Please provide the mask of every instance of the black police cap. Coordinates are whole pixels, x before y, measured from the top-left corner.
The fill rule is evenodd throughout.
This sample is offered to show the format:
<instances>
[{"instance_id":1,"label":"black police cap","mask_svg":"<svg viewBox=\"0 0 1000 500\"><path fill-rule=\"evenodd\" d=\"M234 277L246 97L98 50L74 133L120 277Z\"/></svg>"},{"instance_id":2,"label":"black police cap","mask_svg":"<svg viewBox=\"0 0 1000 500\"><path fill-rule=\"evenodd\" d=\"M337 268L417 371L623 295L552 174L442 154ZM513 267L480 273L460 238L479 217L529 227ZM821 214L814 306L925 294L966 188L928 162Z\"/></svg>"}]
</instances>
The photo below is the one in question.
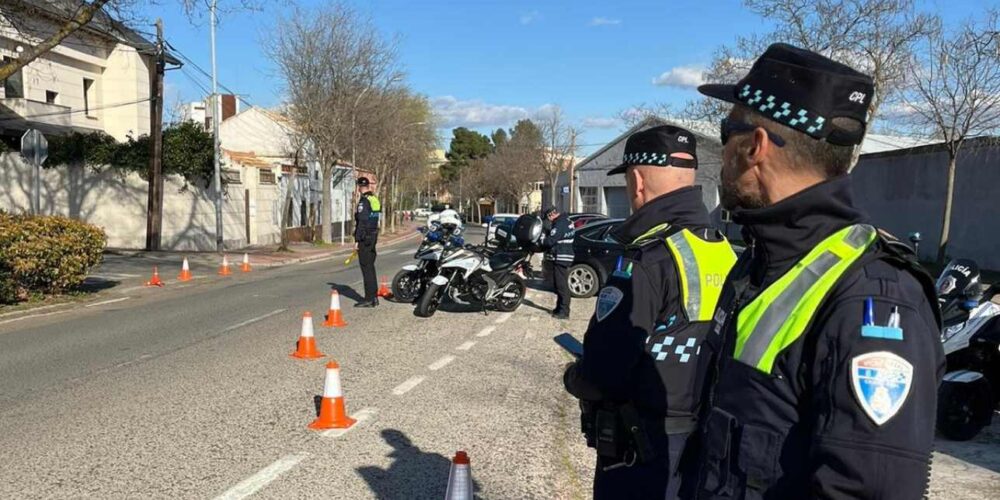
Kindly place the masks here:
<instances>
[{"instance_id":1,"label":"black police cap","mask_svg":"<svg viewBox=\"0 0 1000 500\"><path fill-rule=\"evenodd\" d=\"M696 140L693 133L685 129L669 125L653 127L630 135L626 142L622 163L608 172L609 176L625 172L627 167L635 165L668 166L697 169ZM687 159L671 157L673 153L686 153L691 155L693 159Z\"/></svg>"},{"instance_id":2,"label":"black police cap","mask_svg":"<svg viewBox=\"0 0 1000 500\"><path fill-rule=\"evenodd\" d=\"M723 84L708 84L697 87L702 94L733 103L741 104L773 121L789 126L810 136L838 145L857 145L862 141L867 120L868 108L874 93L874 84L872 78L847 66L816 53L786 44L778 43L772 45L755 61L748 74L735 85ZM832 123L835 118L848 118L857 121L859 126L850 130L837 127Z\"/></svg>"},{"instance_id":3,"label":"black police cap","mask_svg":"<svg viewBox=\"0 0 1000 500\"><path fill-rule=\"evenodd\" d=\"M357 186L362 187L368 187L370 184L370 180L366 177L359 177L356 182Z\"/></svg>"}]
</instances>

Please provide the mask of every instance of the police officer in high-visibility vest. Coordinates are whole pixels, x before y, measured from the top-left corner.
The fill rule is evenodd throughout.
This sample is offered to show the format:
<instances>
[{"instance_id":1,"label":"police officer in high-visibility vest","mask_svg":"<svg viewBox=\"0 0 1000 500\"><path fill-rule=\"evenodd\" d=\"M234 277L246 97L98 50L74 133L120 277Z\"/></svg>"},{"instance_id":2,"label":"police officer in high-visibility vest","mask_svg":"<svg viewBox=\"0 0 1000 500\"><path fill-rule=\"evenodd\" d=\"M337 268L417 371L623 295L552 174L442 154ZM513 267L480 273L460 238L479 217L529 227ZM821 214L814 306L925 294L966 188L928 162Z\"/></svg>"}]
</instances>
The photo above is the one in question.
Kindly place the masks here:
<instances>
[{"instance_id":1,"label":"police officer in high-visibility vest","mask_svg":"<svg viewBox=\"0 0 1000 500\"><path fill-rule=\"evenodd\" d=\"M909 248L876 229L852 202L850 170L853 150L862 142L874 86L870 77L818 54L783 44L772 44L737 85L705 85L698 89L705 94L734 104L723 124L722 205L734 211L734 221L742 224L747 248L727 279L710 334L703 345L702 360L712 360L697 459L685 472L684 494L701 499L807 499L811 498L918 499L925 495L934 430L936 391L944 368L933 282L915 262Z\"/></svg>"},{"instance_id":2,"label":"police officer in high-visibility vest","mask_svg":"<svg viewBox=\"0 0 1000 500\"><path fill-rule=\"evenodd\" d=\"M700 379L696 371L700 343L707 331L723 281L737 257L726 240L712 227L700 186L693 185L698 164L695 134L675 126L659 126L631 135L626 141L623 163L608 174L623 174L634 213L615 230L612 236L627 246L598 298L595 312L584 338L584 357L568 367L563 379L568 391L581 400L582 424L589 444L598 451L593 493L597 499L674 498L678 480L675 476L678 462L688 437L695 427Z\"/></svg>"},{"instance_id":3,"label":"police officer in high-visibility vest","mask_svg":"<svg viewBox=\"0 0 1000 500\"><path fill-rule=\"evenodd\" d=\"M359 199L355 215L355 240L357 244L358 259L362 273L364 285L364 299L356 303L354 307L374 307L378 305L377 290L378 285L375 267L376 253L376 247L379 230L379 222L381 214L381 204L378 198L370 189L371 181L365 177L360 177L357 181L359 192Z\"/></svg>"}]
</instances>

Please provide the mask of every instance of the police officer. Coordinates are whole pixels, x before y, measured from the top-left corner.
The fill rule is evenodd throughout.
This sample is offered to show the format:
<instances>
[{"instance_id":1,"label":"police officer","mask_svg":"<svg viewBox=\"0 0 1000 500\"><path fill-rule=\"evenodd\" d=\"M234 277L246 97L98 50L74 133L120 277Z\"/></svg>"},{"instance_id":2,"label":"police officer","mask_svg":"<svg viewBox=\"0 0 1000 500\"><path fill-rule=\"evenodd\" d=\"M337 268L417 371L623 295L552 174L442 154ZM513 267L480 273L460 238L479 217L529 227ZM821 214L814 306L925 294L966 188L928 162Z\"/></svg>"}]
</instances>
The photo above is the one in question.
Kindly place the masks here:
<instances>
[{"instance_id":1,"label":"police officer","mask_svg":"<svg viewBox=\"0 0 1000 500\"><path fill-rule=\"evenodd\" d=\"M927 491L937 389L944 368L932 280L915 263L907 247L875 229L852 202L849 169L854 148L861 144L874 88L872 78L818 54L783 44L771 45L737 85L702 85L700 92L734 104L720 131L723 145L722 201L741 225L748 246L728 278L701 358L714 360L702 428L699 459L684 479L692 478L696 498L770 499L846 498L918 499Z\"/></svg>"},{"instance_id":2,"label":"police officer","mask_svg":"<svg viewBox=\"0 0 1000 500\"><path fill-rule=\"evenodd\" d=\"M571 296L568 284L568 271L574 260L573 243L574 239L572 222L566 216L561 214L555 207L549 207L544 211L543 228L547 250L545 254L545 260L551 262L553 286L557 297L556 305L552 313L553 317L560 319L567 319L570 315L570 306Z\"/></svg>"},{"instance_id":3,"label":"police officer","mask_svg":"<svg viewBox=\"0 0 1000 500\"><path fill-rule=\"evenodd\" d=\"M608 174L623 174L634 213L613 232L613 237L627 245L605 287L600 292L595 312L585 335L583 360L569 366L563 378L568 391L582 400L583 427L598 454L593 498L675 498L679 478L674 476L688 436L695 428L700 379L696 372L699 345L710 327L710 320L725 277L736 258L727 241L713 227L703 202L701 187L694 185L697 162L695 135L675 126L660 126L633 134L627 140L622 164Z\"/></svg>"},{"instance_id":4,"label":"police officer","mask_svg":"<svg viewBox=\"0 0 1000 500\"><path fill-rule=\"evenodd\" d=\"M377 290L377 280L375 268L376 249L381 211L381 204L378 198L370 189L371 181L365 177L361 177L356 181L360 194L355 217L355 238L357 245L359 263L362 273L364 285L364 300L356 303L354 307L374 307L378 305Z\"/></svg>"}]
</instances>

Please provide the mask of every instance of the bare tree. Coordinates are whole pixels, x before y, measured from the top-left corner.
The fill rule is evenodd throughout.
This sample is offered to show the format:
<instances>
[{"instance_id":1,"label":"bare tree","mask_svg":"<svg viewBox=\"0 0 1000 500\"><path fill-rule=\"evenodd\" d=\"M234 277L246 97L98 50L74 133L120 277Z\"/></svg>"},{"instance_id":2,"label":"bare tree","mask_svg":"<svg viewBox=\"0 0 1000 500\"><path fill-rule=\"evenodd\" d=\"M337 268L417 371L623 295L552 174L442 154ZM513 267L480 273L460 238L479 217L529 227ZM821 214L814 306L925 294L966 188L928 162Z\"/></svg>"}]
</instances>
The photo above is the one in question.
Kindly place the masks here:
<instances>
[{"instance_id":1,"label":"bare tree","mask_svg":"<svg viewBox=\"0 0 1000 500\"><path fill-rule=\"evenodd\" d=\"M283 79L288 98L288 107L291 118L316 146L323 180L322 241L331 241L332 229L330 181L337 164L348 161L355 155L357 130L357 111L365 94L377 95L393 87L402 77L397 68L395 44L381 38L371 20L342 3L334 3L306 11L297 9L279 21L268 44L268 50Z\"/></svg>"},{"instance_id":2,"label":"bare tree","mask_svg":"<svg viewBox=\"0 0 1000 500\"><path fill-rule=\"evenodd\" d=\"M8 26L30 46L7 63L0 65L0 81L8 78L20 69L57 46L72 35L89 26L108 35L122 37L126 25L142 22L136 8L144 3L136 0L80 0L76 2L61 2L21 0L0 0L0 12L8 20ZM184 9L189 18L196 18L208 0L177 0ZM240 8L255 10L258 6L258 0L235 0Z\"/></svg>"},{"instance_id":3,"label":"bare tree","mask_svg":"<svg viewBox=\"0 0 1000 500\"><path fill-rule=\"evenodd\" d=\"M915 13L914 0L744 0L744 5L752 12L774 23L776 27L772 32L762 35L739 36L735 44L718 49L704 77L707 82L733 83L746 74L753 62L771 42L785 42L826 55L872 76L876 90L869 106L869 121L876 119L884 103L904 87L908 58L916 42L933 29L932 18L925 14ZM728 105L717 100L701 99L684 109L684 115L693 119L705 119L717 122L728 110ZM855 150L855 163L860 152L860 147Z\"/></svg>"},{"instance_id":4,"label":"bare tree","mask_svg":"<svg viewBox=\"0 0 1000 500\"><path fill-rule=\"evenodd\" d=\"M978 22L968 21L952 32L940 29L925 37L919 50L908 60L909 86L902 99L910 123L920 131L943 139L948 155L947 187L937 259L940 264L946 259L951 222L957 159L967 139L978 136L995 135L1000 129L1000 10L986 12Z\"/></svg>"},{"instance_id":5,"label":"bare tree","mask_svg":"<svg viewBox=\"0 0 1000 500\"><path fill-rule=\"evenodd\" d=\"M549 197L550 203L555 203L558 177L560 172L568 168L575 158L576 144L579 131L568 124L565 119L562 110L557 106L551 106L539 113L535 120L541 133L544 147L540 160L540 169L549 188Z\"/></svg>"}]
</instances>

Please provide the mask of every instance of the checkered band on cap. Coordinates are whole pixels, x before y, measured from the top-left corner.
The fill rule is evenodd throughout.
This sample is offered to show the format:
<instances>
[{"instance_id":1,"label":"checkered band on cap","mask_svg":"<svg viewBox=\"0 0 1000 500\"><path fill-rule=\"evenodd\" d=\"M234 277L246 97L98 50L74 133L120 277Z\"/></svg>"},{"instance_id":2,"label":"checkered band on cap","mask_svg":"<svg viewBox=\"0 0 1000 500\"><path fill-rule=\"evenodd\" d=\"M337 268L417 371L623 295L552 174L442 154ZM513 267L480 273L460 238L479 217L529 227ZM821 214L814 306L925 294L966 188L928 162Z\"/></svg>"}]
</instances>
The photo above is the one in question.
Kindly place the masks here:
<instances>
[{"instance_id":1,"label":"checkered band on cap","mask_svg":"<svg viewBox=\"0 0 1000 500\"><path fill-rule=\"evenodd\" d=\"M634 152L636 153L628 153L623 155L623 164L636 165L658 165L665 166L670 164L670 154L665 153Z\"/></svg>"},{"instance_id":2,"label":"checkered band on cap","mask_svg":"<svg viewBox=\"0 0 1000 500\"><path fill-rule=\"evenodd\" d=\"M755 88L746 83L737 94L737 98L749 107L773 120L797 129L816 137L821 137L821 133L826 123L826 118L803 108L797 107L786 101L779 101L777 97Z\"/></svg>"}]
</instances>

